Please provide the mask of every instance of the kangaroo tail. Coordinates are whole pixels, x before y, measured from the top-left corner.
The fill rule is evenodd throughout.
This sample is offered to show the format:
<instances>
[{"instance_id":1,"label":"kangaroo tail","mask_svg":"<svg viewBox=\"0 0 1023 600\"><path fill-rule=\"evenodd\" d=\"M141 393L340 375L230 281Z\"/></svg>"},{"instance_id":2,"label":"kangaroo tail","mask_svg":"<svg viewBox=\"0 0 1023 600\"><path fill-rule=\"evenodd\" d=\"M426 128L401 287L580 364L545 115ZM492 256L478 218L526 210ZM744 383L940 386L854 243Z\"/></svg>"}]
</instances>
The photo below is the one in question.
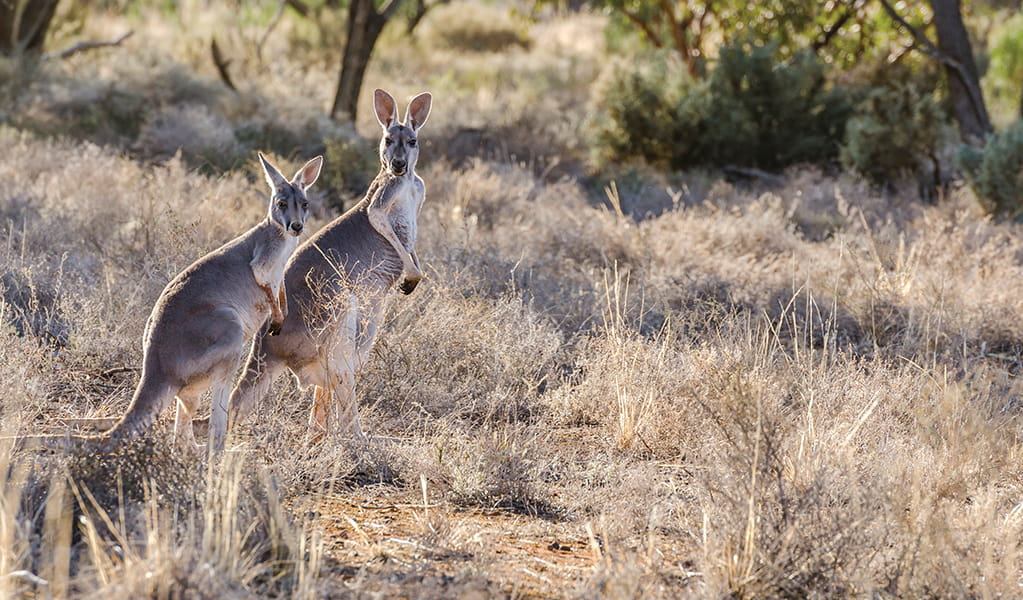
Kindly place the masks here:
<instances>
[{"instance_id":1,"label":"kangaroo tail","mask_svg":"<svg viewBox=\"0 0 1023 600\"><path fill-rule=\"evenodd\" d=\"M14 450L29 450L44 449L62 451L81 448L100 453L109 453L119 446L137 438L151 426L157 416L174 398L176 390L159 378L148 376L144 371L131 403L124 416L118 420L110 430L96 435L55 434L15 437L13 446Z\"/></svg>"},{"instance_id":2,"label":"kangaroo tail","mask_svg":"<svg viewBox=\"0 0 1023 600\"><path fill-rule=\"evenodd\" d=\"M138 387L124 416L114 424L112 428L105 432L94 436L83 436L99 450L108 451L120 445L140 437L152 425L159 413L173 402L177 389L168 384L164 377L155 377L144 368Z\"/></svg>"}]
</instances>

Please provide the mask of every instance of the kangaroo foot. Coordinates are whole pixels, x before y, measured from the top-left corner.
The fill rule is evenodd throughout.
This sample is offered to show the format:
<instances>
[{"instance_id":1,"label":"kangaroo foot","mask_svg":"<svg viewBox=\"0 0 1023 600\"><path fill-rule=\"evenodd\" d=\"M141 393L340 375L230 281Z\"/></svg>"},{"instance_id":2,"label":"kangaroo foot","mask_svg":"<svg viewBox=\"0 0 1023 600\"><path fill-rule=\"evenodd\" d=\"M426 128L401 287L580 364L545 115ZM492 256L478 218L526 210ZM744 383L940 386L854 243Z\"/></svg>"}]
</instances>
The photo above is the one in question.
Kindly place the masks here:
<instances>
[{"instance_id":1,"label":"kangaroo foot","mask_svg":"<svg viewBox=\"0 0 1023 600\"><path fill-rule=\"evenodd\" d=\"M421 280L421 277L405 277L401 282L399 286L399 290L405 295L411 294L415 289Z\"/></svg>"}]
</instances>

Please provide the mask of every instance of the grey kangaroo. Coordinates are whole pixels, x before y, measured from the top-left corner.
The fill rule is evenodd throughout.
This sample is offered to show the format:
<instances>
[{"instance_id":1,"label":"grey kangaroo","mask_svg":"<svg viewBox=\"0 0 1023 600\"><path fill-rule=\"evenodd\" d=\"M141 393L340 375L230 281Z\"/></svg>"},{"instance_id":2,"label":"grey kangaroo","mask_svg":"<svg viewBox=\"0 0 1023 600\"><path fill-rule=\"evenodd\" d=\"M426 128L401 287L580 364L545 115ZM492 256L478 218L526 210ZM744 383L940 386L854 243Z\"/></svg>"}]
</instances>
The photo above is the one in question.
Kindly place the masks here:
<instances>
[{"instance_id":1,"label":"grey kangaroo","mask_svg":"<svg viewBox=\"0 0 1023 600\"><path fill-rule=\"evenodd\" d=\"M368 357L396 285L405 294L411 293L423 276L415 250L418 216L425 197L425 183L414 173L419 151L417 135L430 113L432 98L429 93L418 94L409 104L404 124L399 121L397 103L387 92L376 90L374 96L375 113L384 131L379 148L381 169L361 201L301 245L289 262L284 276L290 310L277 337L265 326L254 339L245 370L230 399L230 426L247 417L285 366L293 372L302 388L316 387L309 425L321 436L327 429L328 419L349 427L356 436L363 437L355 396L355 376Z\"/></svg>"},{"instance_id":2,"label":"grey kangaroo","mask_svg":"<svg viewBox=\"0 0 1023 600\"><path fill-rule=\"evenodd\" d=\"M262 331L270 336L279 332L289 312L283 282L286 262L297 247L309 211L306 191L318 177L323 160L318 155L299 170L290 182L260 154L259 158L272 193L266 218L248 231L193 263L167 285L152 310L143 335L144 360L140 380L128 409L109 431L91 436L50 435L20 438L19 447L67 447L77 441L104 453L142 434L176 397L174 436L183 450L197 448L191 423L200 395L212 387L212 407L208 441L211 452L220 452L226 434L228 401L235 373L243 355L245 340L266 323Z\"/></svg>"}]
</instances>

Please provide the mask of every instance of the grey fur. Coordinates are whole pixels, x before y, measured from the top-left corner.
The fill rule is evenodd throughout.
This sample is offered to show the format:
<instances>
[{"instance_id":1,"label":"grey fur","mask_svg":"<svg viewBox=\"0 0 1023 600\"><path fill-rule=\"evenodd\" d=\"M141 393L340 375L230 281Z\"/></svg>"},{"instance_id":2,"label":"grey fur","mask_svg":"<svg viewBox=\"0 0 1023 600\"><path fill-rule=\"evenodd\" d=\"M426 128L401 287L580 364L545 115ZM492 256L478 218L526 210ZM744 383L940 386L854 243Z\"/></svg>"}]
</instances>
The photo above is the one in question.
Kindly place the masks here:
<instances>
[{"instance_id":1,"label":"grey fur","mask_svg":"<svg viewBox=\"0 0 1023 600\"><path fill-rule=\"evenodd\" d=\"M288 302L292 309L275 338L265 327L254 340L243 376L231 395L229 420L232 425L247 417L285 366L292 371L303 388L317 388L309 425L324 431L330 414L345 419L356 435L361 436L354 386L355 375L367 359L396 285L409 294L423 276L414 250L418 215L425 197L425 185L415 173L419 150L416 135L429 114L431 98L427 92L411 100L405 125L398 121L396 103L385 91L375 91L375 106L383 131L380 147L381 169L361 201L300 246L288 264L285 275Z\"/></svg>"},{"instance_id":2,"label":"grey fur","mask_svg":"<svg viewBox=\"0 0 1023 600\"><path fill-rule=\"evenodd\" d=\"M93 436L34 436L19 439L19 446L65 447L74 442L86 444L99 451L108 451L140 435L151 426L157 415L176 399L175 438L184 449L196 447L191 422L200 394L210 387L214 397L208 445L216 452L222 448L227 423L227 406L232 380L243 351L243 342L263 325L263 332L278 331L287 314L287 307L281 303L284 266L296 247L308 213L306 191L319 174L323 157L311 159L289 183L260 153L259 157L272 192L266 218L243 234L196 261L169 282L158 299L147 322L143 338L144 355L142 373L129 408L108 432Z\"/></svg>"}]
</instances>

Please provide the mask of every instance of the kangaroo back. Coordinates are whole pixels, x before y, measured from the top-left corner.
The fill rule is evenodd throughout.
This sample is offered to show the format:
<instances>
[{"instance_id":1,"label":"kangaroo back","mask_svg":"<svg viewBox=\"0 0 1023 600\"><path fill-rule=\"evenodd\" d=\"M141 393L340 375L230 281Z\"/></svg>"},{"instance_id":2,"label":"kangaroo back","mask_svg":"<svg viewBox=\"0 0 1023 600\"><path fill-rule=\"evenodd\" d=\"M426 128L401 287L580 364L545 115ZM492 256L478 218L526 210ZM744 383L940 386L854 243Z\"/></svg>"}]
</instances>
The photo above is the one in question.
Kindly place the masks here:
<instances>
[{"instance_id":1,"label":"kangaroo back","mask_svg":"<svg viewBox=\"0 0 1023 600\"><path fill-rule=\"evenodd\" d=\"M124 416L107 432L97 435L57 435L23 438L20 447L64 448L76 443L101 452L138 437L152 425L158 414L178 398L174 431L182 448L195 448L190 421L201 394L212 387L215 420L210 430L210 449L216 452L222 448L232 378L242 355L244 340L256 332L269 313L269 331L279 330L287 312L283 285L285 265L296 247L308 213L307 189L317 179L323 157L311 159L290 182L260 154L260 158L271 192L266 219L238 237L192 264L165 287L149 318L143 340L143 370L131 402Z\"/></svg>"},{"instance_id":2,"label":"kangaroo back","mask_svg":"<svg viewBox=\"0 0 1023 600\"><path fill-rule=\"evenodd\" d=\"M429 92L418 95L410 103L404 124L399 120L396 101L383 90L375 90L374 107L382 129L379 156L382 167L361 201L302 245L289 262L285 276L289 303L293 308L277 338L261 332L253 347L243 378L231 396L232 423L244 418L252 409L271 379L284 364L292 370L303 387L317 387L311 423L323 431L327 415L336 412L324 408L325 403L342 404L351 418L353 431L360 433L354 391L355 373L366 362L396 283L401 280L400 290L410 294L423 275L415 251L416 221L425 196L425 186L414 170L419 155L418 132L427 119L432 101ZM257 375L266 364L266 375Z\"/></svg>"}]
</instances>

